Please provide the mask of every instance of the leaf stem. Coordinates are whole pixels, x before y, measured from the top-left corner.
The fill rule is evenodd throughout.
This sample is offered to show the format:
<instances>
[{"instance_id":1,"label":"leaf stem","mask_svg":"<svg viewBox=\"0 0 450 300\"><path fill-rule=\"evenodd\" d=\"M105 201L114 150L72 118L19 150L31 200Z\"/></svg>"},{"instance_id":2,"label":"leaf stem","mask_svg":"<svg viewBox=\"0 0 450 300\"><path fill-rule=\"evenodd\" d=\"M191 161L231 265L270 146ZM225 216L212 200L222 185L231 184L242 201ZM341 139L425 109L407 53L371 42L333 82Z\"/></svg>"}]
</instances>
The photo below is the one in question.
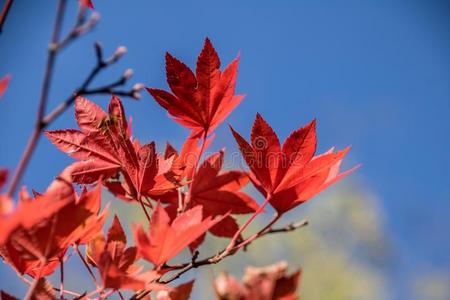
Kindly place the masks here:
<instances>
[{"instance_id":1,"label":"leaf stem","mask_svg":"<svg viewBox=\"0 0 450 300\"><path fill-rule=\"evenodd\" d=\"M99 289L99 285L95 276L91 268L88 263L85 259L81 252L80 253L79 247L78 245L74 245L75 250L86 268L91 277L93 281L93 282L97 288L97 290Z\"/></svg>"},{"instance_id":2,"label":"leaf stem","mask_svg":"<svg viewBox=\"0 0 450 300\"><path fill-rule=\"evenodd\" d=\"M141 196L139 194L138 196L138 202L139 202L142 209L149 223L151 222L151 219L149 213L148 213L144 203Z\"/></svg>"},{"instance_id":3,"label":"leaf stem","mask_svg":"<svg viewBox=\"0 0 450 300\"><path fill-rule=\"evenodd\" d=\"M198 155L196 158L195 164L193 170L191 181L189 185L188 197L183 199L183 202L181 206L179 205L177 212L181 212L184 211L186 204L185 202L190 200L189 199L192 191L192 186L195 179L198 167L199 164L204 151L206 146L206 142L208 133L208 129L205 129L202 139L201 147Z\"/></svg>"},{"instance_id":4,"label":"leaf stem","mask_svg":"<svg viewBox=\"0 0 450 300\"><path fill-rule=\"evenodd\" d=\"M60 299L63 300L64 300L64 259L62 258L60 258Z\"/></svg>"},{"instance_id":5,"label":"leaf stem","mask_svg":"<svg viewBox=\"0 0 450 300\"><path fill-rule=\"evenodd\" d=\"M64 290L63 293L78 297L82 295L78 293L68 290ZM33 284L31 283L33 282L27 279L21 275L20 274L18 275L20 279L21 280L25 283L29 285ZM52 286L52 289L57 292L60 292L61 290L62 289Z\"/></svg>"},{"instance_id":6,"label":"leaf stem","mask_svg":"<svg viewBox=\"0 0 450 300\"><path fill-rule=\"evenodd\" d=\"M25 296L24 295L24 300L28 300L32 299L33 294L41 278L43 269L46 263L46 259L44 258L42 258L39 265L39 270L36 277L35 277L28 290Z\"/></svg>"},{"instance_id":7,"label":"leaf stem","mask_svg":"<svg viewBox=\"0 0 450 300\"><path fill-rule=\"evenodd\" d=\"M271 198L271 194L269 193L262 204L259 207L251 216L239 229L234 235L232 239L226 249L219 257L226 256L230 253L231 250L235 247L237 239L238 239L240 235L253 220L262 212L269 202ZM277 218L272 221L272 222L268 224L269 228L277 219ZM267 226L263 229L264 230L265 230Z\"/></svg>"}]
</instances>

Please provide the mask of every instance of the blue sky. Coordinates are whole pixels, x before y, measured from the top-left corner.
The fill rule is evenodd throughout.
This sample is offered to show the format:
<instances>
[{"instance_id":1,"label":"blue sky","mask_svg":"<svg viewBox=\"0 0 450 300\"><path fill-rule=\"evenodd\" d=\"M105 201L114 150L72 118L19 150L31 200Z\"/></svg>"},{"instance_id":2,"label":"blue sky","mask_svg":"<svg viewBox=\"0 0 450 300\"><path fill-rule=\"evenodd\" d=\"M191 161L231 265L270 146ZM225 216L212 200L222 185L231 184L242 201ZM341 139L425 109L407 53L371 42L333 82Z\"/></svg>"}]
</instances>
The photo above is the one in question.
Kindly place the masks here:
<instances>
[{"instance_id":1,"label":"blue sky","mask_svg":"<svg viewBox=\"0 0 450 300\"><path fill-rule=\"evenodd\" d=\"M106 52L111 54L118 45L126 45L129 51L120 63L100 76L98 84L114 81L129 66L136 72L132 82L142 82L149 86L165 88L164 53L169 51L192 67L206 35L211 38L225 65L240 52L241 58L237 91L246 94L246 98L228 120L238 131L248 134L255 112L260 112L284 139L290 132L314 118L318 120L319 149L325 150L330 146L353 146L346 165L362 162L363 166L356 176L358 181L380 198L385 211L388 227L403 258L395 275L400 285L407 285L405 274L437 267L450 269L450 241L448 237L450 200L450 157L447 153L450 145L450 4L446 1L411 1L401 0L355 1L135 1L99 0L94 2L102 17L97 29L65 51L58 59L49 105L53 107L64 99L84 78L94 63L93 42L100 39ZM16 2L0 39L0 74L11 73L13 77L8 91L0 103L1 135L0 165L14 168L32 127L45 63L46 50L55 11L53 1ZM155 140L161 147L168 139L178 146L187 131L168 119L164 111L153 102L146 93L139 102L126 101L126 111L134 117L135 135L146 141ZM41 189L71 160L42 139L24 179L24 184ZM218 136L230 151L236 150L235 144L226 126L220 126ZM52 128L74 127L73 110L69 110ZM75 0L70 3L66 27L72 24L77 4ZM97 102L106 104L108 97L94 97Z\"/></svg>"}]
</instances>

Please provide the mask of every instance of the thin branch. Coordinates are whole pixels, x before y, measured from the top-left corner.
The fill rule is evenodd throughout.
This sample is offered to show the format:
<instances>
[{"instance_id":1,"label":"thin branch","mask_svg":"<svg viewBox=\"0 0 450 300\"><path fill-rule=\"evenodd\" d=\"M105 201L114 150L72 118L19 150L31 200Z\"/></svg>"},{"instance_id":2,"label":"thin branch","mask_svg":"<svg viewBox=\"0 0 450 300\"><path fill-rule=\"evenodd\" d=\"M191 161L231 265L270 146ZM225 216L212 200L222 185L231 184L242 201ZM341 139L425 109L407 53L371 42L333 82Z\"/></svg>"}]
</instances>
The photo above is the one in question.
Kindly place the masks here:
<instances>
[{"instance_id":1,"label":"thin branch","mask_svg":"<svg viewBox=\"0 0 450 300\"><path fill-rule=\"evenodd\" d=\"M97 24L100 18L99 14L94 12L90 16L89 20L85 22L86 14L86 9L84 6L80 6L77 19L75 24L71 30L61 42L57 46L58 50L62 50L79 37L91 31Z\"/></svg>"},{"instance_id":2,"label":"thin branch","mask_svg":"<svg viewBox=\"0 0 450 300\"><path fill-rule=\"evenodd\" d=\"M138 196L138 202L139 202L144 213L149 223L151 222L151 218L146 208L141 196L139 194Z\"/></svg>"},{"instance_id":3,"label":"thin branch","mask_svg":"<svg viewBox=\"0 0 450 300\"><path fill-rule=\"evenodd\" d=\"M97 290L99 289L99 285L95 276L87 261L85 259L81 252L80 253L79 247L78 245L74 245L75 250L86 268L92 279L97 288Z\"/></svg>"},{"instance_id":4,"label":"thin branch","mask_svg":"<svg viewBox=\"0 0 450 300\"><path fill-rule=\"evenodd\" d=\"M63 300L64 300L64 262L63 258L60 258L60 299Z\"/></svg>"},{"instance_id":5,"label":"thin branch","mask_svg":"<svg viewBox=\"0 0 450 300\"><path fill-rule=\"evenodd\" d=\"M46 262L45 258L43 261L42 259L39 266L39 270L37 275L32 282L25 296L24 297L25 300L31 300L34 292L41 278L43 267L45 266Z\"/></svg>"},{"instance_id":6,"label":"thin branch","mask_svg":"<svg viewBox=\"0 0 450 300\"><path fill-rule=\"evenodd\" d=\"M111 57L107 59L103 59L103 52L100 44L95 43L97 63L80 86L64 101L51 111L48 115L44 116L56 55L65 47L81 35L91 30L98 21L96 14L92 14L90 19L84 23L85 13L81 8L74 28L62 42L58 43L65 4L67 0L60 0L51 44L49 48L47 67L46 68L35 126L13 176L7 192L8 196L12 196L16 191L25 170L36 147L42 132L45 128L68 108L75 100L77 96L85 95L104 94L114 94L138 99L140 96L139 91L145 87L141 84L134 85L132 89L127 91L114 89L117 87L124 85L132 75L132 69L126 70L122 76L115 82L96 88L90 89L89 86L100 72L118 61L126 52L126 47L119 47Z\"/></svg>"},{"instance_id":7,"label":"thin branch","mask_svg":"<svg viewBox=\"0 0 450 300\"><path fill-rule=\"evenodd\" d=\"M216 259L220 260L229 255L231 252L235 247L238 239L243 231L264 209L269 202L272 194L268 193L264 201L259 207L251 216L239 229L234 235L226 249L219 255ZM278 214L269 224L260 231L261 232L265 231L268 227L272 226L278 219Z\"/></svg>"},{"instance_id":8,"label":"thin branch","mask_svg":"<svg viewBox=\"0 0 450 300\"><path fill-rule=\"evenodd\" d=\"M158 283L167 284L179 278L179 277L192 269L202 267L202 266L216 264L222 260L226 257L235 254L237 250L241 249L244 246L248 247L252 243L256 240L266 235L286 232L290 232L308 225L308 220L302 220L302 221L290 224L284 227L273 229L267 226L266 226L255 235L253 235L249 238L239 243L235 246L228 252L226 248L219 252L219 254L208 257L201 260L197 260L198 255L198 251L194 252L191 262L177 265L166 266L173 270L180 270L174 274L170 277L165 280L158 281L160 282ZM143 290L134 294L130 299L135 300L142 299L152 291L149 290ZM272 225L276 222L272 220L271 223ZM274 219L278 220L280 218L276 217Z\"/></svg>"},{"instance_id":9,"label":"thin branch","mask_svg":"<svg viewBox=\"0 0 450 300\"><path fill-rule=\"evenodd\" d=\"M125 300L125 297L123 295L120 290L118 290L116 291L119 296L122 300Z\"/></svg>"},{"instance_id":10,"label":"thin branch","mask_svg":"<svg viewBox=\"0 0 450 300\"><path fill-rule=\"evenodd\" d=\"M51 41L48 52L46 67L41 92L37 114L35 123L35 127L20 161L7 192L8 196L12 196L16 189L19 181L29 161L39 139L41 130L41 123L46 107L55 60L57 52L57 47L55 47L59 40L66 6L66 0L58 0L57 11Z\"/></svg>"},{"instance_id":11,"label":"thin branch","mask_svg":"<svg viewBox=\"0 0 450 300\"><path fill-rule=\"evenodd\" d=\"M82 295L82 294L68 290L64 289L66 290L63 290L63 293L74 296L79 297ZM29 285L33 284L32 283L32 281L31 281L20 275L19 274L19 278L25 283ZM62 289L52 286L52 289L57 292L60 292L61 290Z\"/></svg>"},{"instance_id":12,"label":"thin branch","mask_svg":"<svg viewBox=\"0 0 450 300\"><path fill-rule=\"evenodd\" d=\"M92 82L99 73L113 64L123 55L125 50L120 46L112 57L119 57L116 59L110 59L105 61L103 58L103 51L99 43L95 43L97 62L95 66L88 75L81 85L65 100L56 107L43 118L42 125L44 129L72 105L78 96L82 96L100 94L114 94L120 96L125 96L137 99L140 97L139 91L144 87L140 84L135 84L131 90L127 91L116 90L115 88L124 85L129 80L132 75L132 70L128 68L119 79L112 83L96 88L89 89L89 87Z\"/></svg>"},{"instance_id":13,"label":"thin branch","mask_svg":"<svg viewBox=\"0 0 450 300\"><path fill-rule=\"evenodd\" d=\"M264 233L263 235L272 234L277 233L290 232L308 225L309 223L309 221L307 220L303 220L298 222L292 223L284 227L276 229L271 229Z\"/></svg>"},{"instance_id":14,"label":"thin branch","mask_svg":"<svg viewBox=\"0 0 450 300\"><path fill-rule=\"evenodd\" d=\"M12 0L6 0L6 1L0 14L0 33L4 32L3 31L3 27L10 10L12 5L14 1Z\"/></svg>"}]
</instances>

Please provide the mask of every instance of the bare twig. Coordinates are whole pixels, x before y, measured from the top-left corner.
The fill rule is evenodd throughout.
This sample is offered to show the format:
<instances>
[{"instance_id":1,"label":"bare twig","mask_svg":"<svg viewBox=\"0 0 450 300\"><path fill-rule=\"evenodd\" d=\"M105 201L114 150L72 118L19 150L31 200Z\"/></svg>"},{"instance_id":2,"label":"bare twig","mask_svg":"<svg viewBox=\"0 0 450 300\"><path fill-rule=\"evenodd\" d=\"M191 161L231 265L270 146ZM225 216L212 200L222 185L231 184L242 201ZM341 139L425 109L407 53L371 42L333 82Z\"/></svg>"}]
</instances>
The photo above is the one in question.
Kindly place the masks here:
<instances>
[{"instance_id":1,"label":"bare twig","mask_svg":"<svg viewBox=\"0 0 450 300\"><path fill-rule=\"evenodd\" d=\"M234 235L231 240L225 251L222 252L216 259L220 260L229 255L233 250L238 250L236 249L235 249L237 241L243 231L256 217L257 216L262 212L269 202L271 198L271 194L269 193L266 197L264 201L259 207L250 217L239 229ZM277 214L276 217L265 227L259 232L258 231L257 235L263 232L277 221L279 218Z\"/></svg>"},{"instance_id":2,"label":"bare twig","mask_svg":"<svg viewBox=\"0 0 450 300\"><path fill-rule=\"evenodd\" d=\"M60 299L63 300L64 300L64 262L63 258L60 258Z\"/></svg>"},{"instance_id":3,"label":"bare twig","mask_svg":"<svg viewBox=\"0 0 450 300\"><path fill-rule=\"evenodd\" d=\"M132 70L128 68L119 79L112 83L96 88L89 89L89 87L92 82L99 73L116 62L125 52L124 47L119 47L111 58L107 60L103 60L103 51L101 46L99 43L95 43L95 47L97 62L94 68L90 72L86 78L80 86L66 99L45 116L42 121L43 130L44 129L74 103L75 99L79 96L102 94L114 94L120 96L132 97L137 100L140 96L139 91L144 87L140 84L137 84L129 91L116 90L115 88L126 84L132 75Z\"/></svg>"},{"instance_id":4,"label":"bare twig","mask_svg":"<svg viewBox=\"0 0 450 300\"><path fill-rule=\"evenodd\" d=\"M92 14L89 20L85 21L85 8L81 7L75 24L73 28L65 38L60 43L60 32L67 0L59 0L58 5L57 14L51 41L48 52L47 64L44 77L36 120L34 129L30 137L27 145L23 153L20 161L15 171L8 189L7 193L10 197L15 193L25 170L41 136L42 131L54 120L60 115L75 101L76 97L81 95L112 94L129 97L136 99L140 97L139 91L143 88L143 84L136 84L130 91L116 90L116 88L125 84L132 75L132 70L128 69L117 81L97 88L89 88L90 85L100 72L116 62L126 53L126 47L119 47L111 57L105 60L103 57L103 52L99 43L95 44L97 63L80 86L64 101L60 104L47 115L45 115L46 106L56 57L59 52L81 35L86 33L92 29L98 21L98 15Z\"/></svg>"},{"instance_id":5,"label":"bare twig","mask_svg":"<svg viewBox=\"0 0 450 300\"><path fill-rule=\"evenodd\" d=\"M62 291L64 292L63 293L70 295L79 297L81 294L66 289ZM25 283L29 285L33 284L31 283L33 282L27 279L21 275L19 273L19 278ZM52 289L57 292L60 292L61 290L62 289L52 286Z\"/></svg>"},{"instance_id":6,"label":"bare twig","mask_svg":"<svg viewBox=\"0 0 450 300\"><path fill-rule=\"evenodd\" d=\"M86 16L86 7L80 6L77 19L75 24L71 30L66 36L58 45L58 50L61 50L66 47L72 42L81 36L91 31L97 24L100 18L99 14L95 12L91 14L89 19L85 22Z\"/></svg>"},{"instance_id":7,"label":"bare twig","mask_svg":"<svg viewBox=\"0 0 450 300\"><path fill-rule=\"evenodd\" d=\"M97 289L99 289L99 285L95 276L93 272L88 263L80 251L78 245L74 245L75 250L86 268L92 279L94 284L96 285Z\"/></svg>"},{"instance_id":8,"label":"bare twig","mask_svg":"<svg viewBox=\"0 0 450 300\"><path fill-rule=\"evenodd\" d=\"M278 233L286 232L290 232L302 227L306 226L310 223L309 222L308 220L303 220L298 222L297 222L289 224L289 225L284 227L275 229L271 229L264 233L264 235Z\"/></svg>"},{"instance_id":9,"label":"bare twig","mask_svg":"<svg viewBox=\"0 0 450 300\"><path fill-rule=\"evenodd\" d=\"M59 42L61 28L62 26L67 0L59 0L58 2L56 16L51 41L48 52L46 67L44 76L36 119L35 127L20 161L7 192L10 197L15 192L18 183L38 142L42 128L41 123L46 108L52 75L57 52L57 47L54 46Z\"/></svg>"},{"instance_id":10,"label":"bare twig","mask_svg":"<svg viewBox=\"0 0 450 300\"><path fill-rule=\"evenodd\" d=\"M13 0L6 0L6 1L0 14L0 33L2 33L4 24L8 15L10 10L13 3Z\"/></svg>"},{"instance_id":11,"label":"bare twig","mask_svg":"<svg viewBox=\"0 0 450 300\"><path fill-rule=\"evenodd\" d=\"M234 246L231 250L224 249L217 254L203 259L201 260L197 260L199 254L198 251L194 253L190 262L182 264L176 265L166 266L173 270L180 270L174 274L170 277L164 280L160 280L158 283L167 284L179 278L179 277L192 269L202 267L202 266L216 264L228 256L235 254L237 250L241 249L242 247L247 246L247 247L257 239L269 234L281 233L286 232L290 232L303 227L308 224L308 220L302 220L302 221L290 224L284 227L273 229L267 226L266 226L255 235L248 238ZM150 290L143 290L134 294L130 299L137 300L143 298L150 293ZM269 224L273 224L276 222L272 220ZM278 220L278 218L274 218L274 220Z\"/></svg>"}]
</instances>

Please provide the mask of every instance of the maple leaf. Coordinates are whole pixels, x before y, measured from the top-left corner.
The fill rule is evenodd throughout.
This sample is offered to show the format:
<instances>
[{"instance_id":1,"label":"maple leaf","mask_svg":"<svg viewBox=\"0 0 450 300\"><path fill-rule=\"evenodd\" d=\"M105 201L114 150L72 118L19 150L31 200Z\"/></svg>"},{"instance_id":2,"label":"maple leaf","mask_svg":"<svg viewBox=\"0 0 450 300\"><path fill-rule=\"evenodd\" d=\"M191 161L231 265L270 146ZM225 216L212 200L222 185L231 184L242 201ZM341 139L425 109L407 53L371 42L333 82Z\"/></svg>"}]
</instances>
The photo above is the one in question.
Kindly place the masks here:
<instances>
[{"instance_id":1,"label":"maple leaf","mask_svg":"<svg viewBox=\"0 0 450 300\"><path fill-rule=\"evenodd\" d=\"M5 228L0 237L0 256L20 274L28 274L33 277L51 274L59 264L69 246L73 244L84 244L97 235L106 220L107 210L100 214L101 188L100 184L95 190L89 192L84 191L78 198L71 185L62 179L56 179L45 193L32 199L24 192L20 193L21 198L17 210L0 220L3 229Z\"/></svg>"},{"instance_id":2,"label":"maple leaf","mask_svg":"<svg viewBox=\"0 0 450 300\"><path fill-rule=\"evenodd\" d=\"M8 214L12 212L14 206L13 203L12 199L6 194L0 194L0 219ZM5 169L1 169L0 167L0 190L1 192L7 180L8 176L8 171Z\"/></svg>"},{"instance_id":3,"label":"maple leaf","mask_svg":"<svg viewBox=\"0 0 450 300\"><path fill-rule=\"evenodd\" d=\"M9 294L2 290L0 290L0 299L3 300L17 300L20 298L17 298Z\"/></svg>"},{"instance_id":4,"label":"maple leaf","mask_svg":"<svg viewBox=\"0 0 450 300\"><path fill-rule=\"evenodd\" d=\"M222 220L227 215L213 219L210 215L204 219L202 217L202 206L197 206L182 213L171 222L169 216L163 207L158 203L153 213L149 227L149 234L146 234L142 226L134 227L135 242L139 252L143 258L153 263L158 268L175 256L191 243L201 236L213 226Z\"/></svg>"},{"instance_id":5,"label":"maple leaf","mask_svg":"<svg viewBox=\"0 0 450 300\"><path fill-rule=\"evenodd\" d=\"M9 82L11 78L10 74L6 75L1 79L0 80L0 99L3 96L8 86Z\"/></svg>"},{"instance_id":6,"label":"maple leaf","mask_svg":"<svg viewBox=\"0 0 450 300\"><path fill-rule=\"evenodd\" d=\"M91 0L79 0L80 4L91 9L95 9L94 8L93 4Z\"/></svg>"},{"instance_id":7,"label":"maple leaf","mask_svg":"<svg viewBox=\"0 0 450 300\"><path fill-rule=\"evenodd\" d=\"M281 214L306 201L327 187L354 171L359 165L339 175L339 166L345 154L349 151L349 147L335 153L331 151L314 157L317 142L315 128L316 122L314 120L304 127L292 132L281 147L277 135L258 113L251 132L251 145L231 127L232 133L238 144L244 158L251 171L250 177L258 190L266 196L270 194L269 203Z\"/></svg>"},{"instance_id":8,"label":"maple leaf","mask_svg":"<svg viewBox=\"0 0 450 300\"><path fill-rule=\"evenodd\" d=\"M192 206L201 205L208 215L221 215L229 212L232 214L241 214L252 213L258 208L258 204L248 195L239 190L249 182L247 173L235 170L227 171L220 173L223 165L224 152L222 150L208 157L200 166L195 176L191 186L190 196L188 201Z\"/></svg>"},{"instance_id":9,"label":"maple leaf","mask_svg":"<svg viewBox=\"0 0 450 300\"><path fill-rule=\"evenodd\" d=\"M179 152L171 145L167 143L163 158L158 159L161 161L166 162L167 168L166 172L162 172L163 176L159 175L155 178L156 185L163 188L159 191L153 190L152 194L152 198L163 203L169 204L178 203L179 194L177 188L185 185L191 182L195 170L196 164L199 159L201 148L198 144L200 139L191 135L188 136ZM209 146L215 135L211 135L205 142L203 150L206 150Z\"/></svg>"},{"instance_id":10,"label":"maple leaf","mask_svg":"<svg viewBox=\"0 0 450 300\"><path fill-rule=\"evenodd\" d=\"M94 183L101 178L106 182L105 186L115 194L120 194L122 199L128 198L136 199L140 196L152 195L154 191L160 191L166 189L177 188L172 184L167 184L167 179L164 171L168 170L166 161L160 161L153 142L142 146L136 139L132 140L131 135L122 104L118 97L113 96L108 106L108 114L91 101L81 97L77 98L75 104L75 115L80 130L69 129L65 130L47 131L46 134L52 143L62 151L79 160L68 167L74 182L84 184ZM125 181L118 183L117 180L119 173L123 175Z\"/></svg>"},{"instance_id":11,"label":"maple leaf","mask_svg":"<svg viewBox=\"0 0 450 300\"><path fill-rule=\"evenodd\" d=\"M153 97L173 118L178 123L192 130L194 135L199 136L210 133L221 123L242 100L243 96L234 94L237 75L237 69L239 61L239 56L225 68L223 72L220 71L220 60L216 51L208 38L206 38L203 48L198 58L195 74L183 63L168 53L166 55L166 65L167 81L172 93L160 89L146 88Z\"/></svg>"},{"instance_id":12,"label":"maple leaf","mask_svg":"<svg viewBox=\"0 0 450 300\"><path fill-rule=\"evenodd\" d=\"M217 299L222 300L230 299L249 300L295 300L299 299L297 293L301 272L300 270L290 275L287 274L287 262L280 262L273 265L260 268L248 267L244 275L243 281L244 285L242 285L233 277L225 273L220 274L214 281L214 288L216 293Z\"/></svg>"},{"instance_id":13,"label":"maple leaf","mask_svg":"<svg viewBox=\"0 0 450 300\"><path fill-rule=\"evenodd\" d=\"M94 266L99 269L104 288L111 288L116 290L123 289L139 290L145 288L150 288L154 290L166 289L166 287L160 284L148 283L159 278L159 274L155 272L138 273L140 268L133 264L137 258L137 251L136 247L130 247L126 248L127 239L121 224L117 216L115 216L111 225L108 231L106 239L101 235L98 236L89 243L87 249L87 257L89 262Z\"/></svg>"},{"instance_id":14,"label":"maple leaf","mask_svg":"<svg viewBox=\"0 0 450 300\"><path fill-rule=\"evenodd\" d=\"M203 216L215 216L227 214L244 214L251 213L257 210L259 206L255 200L239 190L249 182L248 174L242 171L232 170L220 173L223 163L224 152L220 151L206 158L199 168L193 180L188 198L187 199L188 207L193 207L200 205L203 209ZM217 236L224 237L232 237L239 227L234 217L228 216L215 226L210 229L211 233Z\"/></svg>"},{"instance_id":15,"label":"maple leaf","mask_svg":"<svg viewBox=\"0 0 450 300\"><path fill-rule=\"evenodd\" d=\"M156 300L188 300L192 291L194 280L191 280L191 281L181 284L176 287L170 291L162 291L158 292L156 296Z\"/></svg>"},{"instance_id":16,"label":"maple leaf","mask_svg":"<svg viewBox=\"0 0 450 300\"><path fill-rule=\"evenodd\" d=\"M222 272L214 279L213 286L217 300L245 300L248 295L248 291L243 287L237 279L225 272Z\"/></svg>"}]
</instances>

